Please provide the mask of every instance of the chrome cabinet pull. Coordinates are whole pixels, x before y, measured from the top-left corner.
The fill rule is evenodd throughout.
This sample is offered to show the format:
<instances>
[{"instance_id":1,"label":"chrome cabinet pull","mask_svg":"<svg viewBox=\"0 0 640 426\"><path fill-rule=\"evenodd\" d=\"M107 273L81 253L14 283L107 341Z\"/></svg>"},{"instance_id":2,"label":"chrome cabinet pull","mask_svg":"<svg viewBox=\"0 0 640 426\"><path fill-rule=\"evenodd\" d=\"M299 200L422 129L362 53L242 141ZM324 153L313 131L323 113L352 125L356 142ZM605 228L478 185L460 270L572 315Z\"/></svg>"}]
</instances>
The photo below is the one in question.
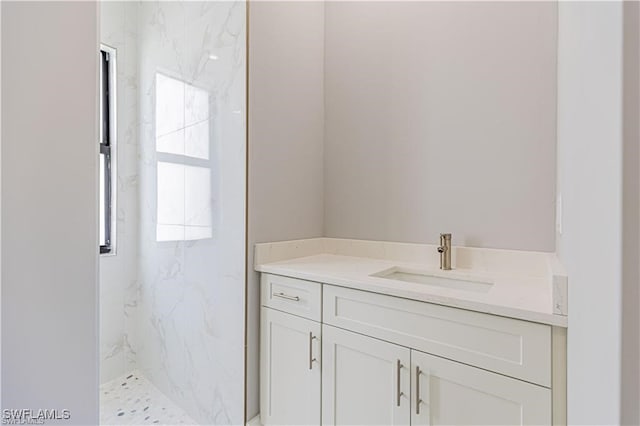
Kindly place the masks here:
<instances>
[{"instance_id":1,"label":"chrome cabinet pull","mask_svg":"<svg viewBox=\"0 0 640 426\"><path fill-rule=\"evenodd\" d=\"M420 413L420 404L422 403L422 399L420 397L420 379L421 371L419 366L416 366L415 376L416 384L416 414L419 415Z\"/></svg>"},{"instance_id":2,"label":"chrome cabinet pull","mask_svg":"<svg viewBox=\"0 0 640 426\"><path fill-rule=\"evenodd\" d=\"M401 391L401 369L403 366L400 359L398 359L397 362L397 387L396 394L397 396L396 403L399 408L401 404L401 396L405 395Z\"/></svg>"},{"instance_id":3,"label":"chrome cabinet pull","mask_svg":"<svg viewBox=\"0 0 640 426\"><path fill-rule=\"evenodd\" d=\"M313 336L313 332L309 332L309 370L313 370L313 362L317 360L313 356L313 340L317 337Z\"/></svg>"},{"instance_id":4,"label":"chrome cabinet pull","mask_svg":"<svg viewBox=\"0 0 640 426\"><path fill-rule=\"evenodd\" d=\"M298 301L301 299L297 296L291 296L281 292L279 293L273 293L273 296L289 300Z\"/></svg>"}]
</instances>

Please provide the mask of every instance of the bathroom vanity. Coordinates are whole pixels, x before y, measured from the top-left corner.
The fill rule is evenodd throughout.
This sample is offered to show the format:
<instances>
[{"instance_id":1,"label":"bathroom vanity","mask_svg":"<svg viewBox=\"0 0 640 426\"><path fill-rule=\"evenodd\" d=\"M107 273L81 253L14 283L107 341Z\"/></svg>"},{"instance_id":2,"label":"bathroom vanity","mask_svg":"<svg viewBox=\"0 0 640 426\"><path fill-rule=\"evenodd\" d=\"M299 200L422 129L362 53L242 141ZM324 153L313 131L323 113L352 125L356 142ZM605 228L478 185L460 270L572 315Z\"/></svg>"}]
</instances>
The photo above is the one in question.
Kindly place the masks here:
<instances>
[{"instance_id":1,"label":"bathroom vanity","mask_svg":"<svg viewBox=\"0 0 640 426\"><path fill-rule=\"evenodd\" d=\"M256 268L261 274L261 423L266 424L402 424L429 425L507 424L566 425L566 276L552 254L457 248L453 271L439 271L434 246L326 239L256 245Z\"/></svg>"}]
</instances>

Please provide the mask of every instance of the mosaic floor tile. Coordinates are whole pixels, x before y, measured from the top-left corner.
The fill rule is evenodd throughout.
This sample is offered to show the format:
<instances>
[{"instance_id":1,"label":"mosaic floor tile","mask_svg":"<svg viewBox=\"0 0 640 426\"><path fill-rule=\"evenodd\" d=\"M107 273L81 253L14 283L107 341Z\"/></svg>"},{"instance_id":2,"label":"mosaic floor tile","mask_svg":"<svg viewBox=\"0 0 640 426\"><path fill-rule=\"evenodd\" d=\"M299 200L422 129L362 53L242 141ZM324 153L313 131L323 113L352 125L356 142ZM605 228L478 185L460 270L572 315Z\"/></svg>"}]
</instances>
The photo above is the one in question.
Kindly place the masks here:
<instances>
[{"instance_id":1,"label":"mosaic floor tile","mask_svg":"<svg viewBox=\"0 0 640 426\"><path fill-rule=\"evenodd\" d=\"M197 425L186 413L172 402L149 381L142 376L138 371L134 371L104 384L100 388L100 425Z\"/></svg>"}]
</instances>

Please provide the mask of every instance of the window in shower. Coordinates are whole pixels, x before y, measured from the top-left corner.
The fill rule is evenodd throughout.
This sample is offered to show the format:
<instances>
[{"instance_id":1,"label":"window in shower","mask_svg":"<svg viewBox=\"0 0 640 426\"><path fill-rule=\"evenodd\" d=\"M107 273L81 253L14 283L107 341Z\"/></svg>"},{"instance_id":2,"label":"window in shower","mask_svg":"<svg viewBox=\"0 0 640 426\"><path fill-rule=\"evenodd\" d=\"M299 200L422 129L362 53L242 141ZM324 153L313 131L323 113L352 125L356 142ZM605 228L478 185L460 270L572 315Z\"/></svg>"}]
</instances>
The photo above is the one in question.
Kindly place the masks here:
<instances>
[{"instance_id":1,"label":"window in shower","mask_svg":"<svg viewBox=\"0 0 640 426\"><path fill-rule=\"evenodd\" d=\"M100 115L99 152L99 240L101 254L109 254L114 253L114 239L115 223L113 215L115 197L114 196L113 174L115 169L114 165L115 117L115 50L104 46L100 51L99 90Z\"/></svg>"},{"instance_id":2,"label":"window in shower","mask_svg":"<svg viewBox=\"0 0 640 426\"><path fill-rule=\"evenodd\" d=\"M162 73L157 73L155 82L156 120L155 130L156 136L157 172L157 218L156 241L198 240L211 238L213 234L213 212L211 154L210 150L211 120L210 95L207 90Z\"/></svg>"}]
</instances>

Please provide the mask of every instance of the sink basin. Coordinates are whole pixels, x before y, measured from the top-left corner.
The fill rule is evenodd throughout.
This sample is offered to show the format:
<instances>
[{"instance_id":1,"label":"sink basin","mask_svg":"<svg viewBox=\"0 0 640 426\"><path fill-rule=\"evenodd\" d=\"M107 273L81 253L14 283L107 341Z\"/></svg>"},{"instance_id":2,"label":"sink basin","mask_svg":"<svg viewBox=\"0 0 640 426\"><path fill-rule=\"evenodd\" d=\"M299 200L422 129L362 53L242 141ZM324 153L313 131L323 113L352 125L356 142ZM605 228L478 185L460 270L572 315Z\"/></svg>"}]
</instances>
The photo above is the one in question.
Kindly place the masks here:
<instances>
[{"instance_id":1,"label":"sink basin","mask_svg":"<svg viewBox=\"0 0 640 426\"><path fill-rule=\"evenodd\" d=\"M443 272L442 275L435 275L427 271L423 271L400 267L393 267L370 275L373 277L377 277L392 280L414 283L460 290L486 293L491 289L493 282L489 280L479 279L469 279L454 275L456 272ZM452 274L449 277L442 276L446 274Z\"/></svg>"}]
</instances>

